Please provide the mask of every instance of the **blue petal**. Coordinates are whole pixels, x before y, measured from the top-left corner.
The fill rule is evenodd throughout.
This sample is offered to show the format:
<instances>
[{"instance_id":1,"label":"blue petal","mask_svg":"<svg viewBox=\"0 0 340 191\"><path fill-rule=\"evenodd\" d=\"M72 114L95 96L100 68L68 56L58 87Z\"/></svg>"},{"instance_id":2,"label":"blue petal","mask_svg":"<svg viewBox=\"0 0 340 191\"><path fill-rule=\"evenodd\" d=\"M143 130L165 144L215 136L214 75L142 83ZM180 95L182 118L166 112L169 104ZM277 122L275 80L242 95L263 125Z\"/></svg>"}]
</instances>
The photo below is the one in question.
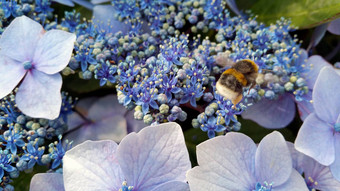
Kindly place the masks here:
<instances>
[{"instance_id":1,"label":"blue petal","mask_svg":"<svg viewBox=\"0 0 340 191\"><path fill-rule=\"evenodd\" d=\"M55 2L65 5L72 7L74 6L74 3L70 0L52 0Z\"/></svg>"},{"instance_id":2,"label":"blue petal","mask_svg":"<svg viewBox=\"0 0 340 191\"><path fill-rule=\"evenodd\" d=\"M15 170L16 170L16 168L10 165L6 165L5 168L5 169L7 172L11 172Z\"/></svg>"},{"instance_id":3,"label":"blue petal","mask_svg":"<svg viewBox=\"0 0 340 191\"><path fill-rule=\"evenodd\" d=\"M227 0L226 2L229 7L235 14L240 15L240 13L236 4L234 0Z\"/></svg>"},{"instance_id":4,"label":"blue petal","mask_svg":"<svg viewBox=\"0 0 340 191\"><path fill-rule=\"evenodd\" d=\"M246 111L242 113L242 117L246 119L250 119L254 121L263 127L272 129L279 128L283 128L287 126L294 118L295 114L295 104L293 98L291 98L289 94L284 94L277 99L272 101L264 98L257 103L249 107L248 107Z\"/></svg>"},{"instance_id":5,"label":"blue petal","mask_svg":"<svg viewBox=\"0 0 340 191\"><path fill-rule=\"evenodd\" d=\"M0 177L1 179L4 175L4 171L1 167L0 169Z\"/></svg>"},{"instance_id":6,"label":"blue petal","mask_svg":"<svg viewBox=\"0 0 340 191\"><path fill-rule=\"evenodd\" d=\"M33 168L36 163L36 160L31 159L28 163L28 169L29 169Z\"/></svg>"},{"instance_id":7,"label":"blue petal","mask_svg":"<svg viewBox=\"0 0 340 191\"><path fill-rule=\"evenodd\" d=\"M336 35L340 35L340 19L337 19L333 21L329 24L328 28L328 31Z\"/></svg>"},{"instance_id":8,"label":"blue petal","mask_svg":"<svg viewBox=\"0 0 340 191\"><path fill-rule=\"evenodd\" d=\"M153 99L151 102L150 100L150 106L155 109L158 109L159 108L157 104Z\"/></svg>"},{"instance_id":9,"label":"blue petal","mask_svg":"<svg viewBox=\"0 0 340 191\"><path fill-rule=\"evenodd\" d=\"M197 107L196 101L196 97L194 96L192 96L190 100L190 104L194 107Z\"/></svg>"},{"instance_id":10,"label":"blue petal","mask_svg":"<svg viewBox=\"0 0 340 191\"><path fill-rule=\"evenodd\" d=\"M188 102L190 98L190 97L186 95L187 96L183 96L179 103L182 104L184 104Z\"/></svg>"},{"instance_id":11,"label":"blue petal","mask_svg":"<svg viewBox=\"0 0 340 191\"><path fill-rule=\"evenodd\" d=\"M314 31L311 38L310 43L307 49L308 50L309 50L315 47L321 40L325 34L326 31L328 26L328 23L326 23L321 25L320 25L314 29Z\"/></svg>"}]
</instances>

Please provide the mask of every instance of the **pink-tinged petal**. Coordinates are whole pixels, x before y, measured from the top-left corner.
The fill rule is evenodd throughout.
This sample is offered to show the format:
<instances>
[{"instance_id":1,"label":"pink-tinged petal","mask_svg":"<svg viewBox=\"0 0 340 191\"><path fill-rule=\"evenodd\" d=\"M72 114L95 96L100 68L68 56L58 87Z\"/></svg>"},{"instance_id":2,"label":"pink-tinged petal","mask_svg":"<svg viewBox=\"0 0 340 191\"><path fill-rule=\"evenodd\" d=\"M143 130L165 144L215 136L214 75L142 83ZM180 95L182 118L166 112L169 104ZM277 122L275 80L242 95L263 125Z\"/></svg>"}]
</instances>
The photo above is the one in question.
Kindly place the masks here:
<instances>
[{"instance_id":1,"label":"pink-tinged petal","mask_svg":"<svg viewBox=\"0 0 340 191\"><path fill-rule=\"evenodd\" d=\"M293 169L289 178L285 183L277 187L274 185L276 185L274 181L273 190L278 191L309 191L309 190L303 178L297 171Z\"/></svg>"},{"instance_id":2,"label":"pink-tinged petal","mask_svg":"<svg viewBox=\"0 0 340 191\"><path fill-rule=\"evenodd\" d=\"M330 125L323 121L318 118L314 112L306 118L299 131L296 139L294 144L296 149L300 152L313 158L322 164L327 166L334 162L335 156L334 142L333 129Z\"/></svg>"},{"instance_id":3,"label":"pink-tinged petal","mask_svg":"<svg viewBox=\"0 0 340 191\"><path fill-rule=\"evenodd\" d=\"M0 48L2 53L7 56L19 62L31 61L33 57L35 50L39 40L44 34L44 30L42 26L37 22L25 16L22 16L15 18L5 30L2 35L0 39Z\"/></svg>"},{"instance_id":4,"label":"pink-tinged petal","mask_svg":"<svg viewBox=\"0 0 340 191\"><path fill-rule=\"evenodd\" d=\"M329 24L328 28L328 31L336 35L340 35L340 19L337 19L333 21Z\"/></svg>"},{"instance_id":5,"label":"pink-tinged petal","mask_svg":"<svg viewBox=\"0 0 340 191\"><path fill-rule=\"evenodd\" d=\"M63 175L58 173L39 173L37 174L36 174L32 177L30 185L30 191L47 191L45 190L52 191L64 191Z\"/></svg>"},{"instance_id":6,"label":"pink-tinged petal","mask_svg":"<svg viewBox=\"0 0 340 191\"><path fill-rule=\"evenodd\" d=\"M190 191L189 186L187 183L179 181L171 181L173 182L169 182L162 184L151 191Z\"/></svg>"},{"instance_id":7,"label":"pink-tinged petal","mask_svg":"<svg viewBox=\"0 0 340 191\"><path fill-rule=\"evenodd\" d=\"M334 161L330 166L331 171L335 179L338 179L336 180L340 181L340 135L337 133L335 136L334 144L335 146L335 159Z\"/></svg>"},{"instance_id":8,"label":"pink-tinged petal","mask_svg":"<svg viewBox=\"0 0 340 191\"><path fill-rule=\"evenodd\" d=\"M257 103L253 105L248 107L245 112L242 113L242 118L249 119L254 121L263 127L273 129L286 127L294 118L295 114L295 104L293 98L288 94L284 94L277 99L279 100L269 100L264 98Z\"/></svg>"},{"instance_id":9,"label":"pink-tinged petal","mask_svg":"<svg viewBox=\"0 0 340 191\"><path fill-rule=\"evenodd\" d=\"M72 0L53 0L51 1L55 2L65 5L72 7L74 6L74 2L73 4Z\"/></svg>"},{"instance_id":10,"label":"pink-tinged petal","mask_svg":"<svg viewBox=\"0 0 340 191\"><path fill-rule=\"evenodd\" d=\"M124 115L127 110L124 106L118 103L118 101L117 96L112 95L108 95L101 98L100 98L93 103L89 109L88 116L90 119L95 121L100 120L104 118L116 115L119 115L124 116Z\"/></svg>"},{"instance_id":11,"label":"pink-tinged petal","mask_svg":"<svg viewBox=\"0 0 340 191\"><path fill-rule=\"evenodd\" d=\"M24 76L26 72L26 71L23 66L19 63L3 55L0 55L0 99L8 95L19 83Z\"/></svg>"},{"instance_id":12,"label":"pink-tinged petal","mask_svg":"<svg viewBox=\"0 0 340 191\"><path fill-rule=\"evenodd\" d=\"M123 139L118 148L118 159L128 184L134 186L134 189L141 191L149 191L166 182L173 181L185 181L185 175L187 170L191 169L191 165L182 130L180 126L176 123L164 123L164 124L146 127L138 133L131 133Z\"/></svg>"},{"instance_id":13,"label":"pink-tinged petal","mask_svg":"<svg viewBox=\"0 0 340 191\"><path fill-rule=\"evenodd\" d=\"M116 142L120 142L127 134L127 124L125 118L122 116L113 115L111 117L103 119L102 120L93 122L94 123L85 124L81 127L80 128L73 131L72 131L65 136L65 139L71 140L73 141L73 145L76 145L81 143L87 140L97 141L98 140L112 140Z\"/></svg>"},{"instance_id":14,"label":"pink-tinged petal","mask_svg":"<svg viewBox=\"0 0 340 191\"><path fill-rule=\"evenodd\" d=\"M38 70L43 72L47 74L54 74L64 69L68 64L71 58L72 52L74 47L74 43L76 39L76 35L65 31L59 30L54 30L54 29L45 33L45 34L39 41L34 55L33 62L34 67Z\"/></svg>"},{"instance_id":15,"label":"pink-tinged petal","mask_svg":"<svg viewBox=\"0 0 340 191\"><path fill-rule=\"evenodd\" d=\"M93 8L93 22L96 27L100 30L102 30L106 31L110 33L115 33L119 31L120 31L124 34L128 33L130 27L129 25L124 23L124 22L117 21L114 16L115 11L112 5L98 5Z\"/></svg>"},{"instance_id":16,"label":"pink-tinged petal","mask_svg":"<svg viewBox=\"0 0 340 191\"><path fill-rule=\"evenodd\" d=\"M250 190L254 187L256 182L254 177L255 177L254 167L256 147L255 143L250 138L243 134L231 132L223 136L219 136L202 143L197 146L197 157L199 166L188 171L187 177L191 191L208 190L224 190L237 191Z\"/></svg>"},{"instance_id":17,"label":"pink-tinged petal","mask_svg":"<svg viewBox=\"0 0 340 191\"><path fill-rule=\"evenodd\" d=\"M303 73L304 78L306 81L308 87L312 90L314 87L315 82L322 68L326 66L331 66L331 64L329 63L320 56L318 55L314 55L310 57L309 57L306 63L306 72Z\"/></svg>"},{"instance_id":18,"label":"pink-tinged petal","mask_svg":"<svg viewBox=\"0 0 340 191\"><path fill-rule=\"evenodd\" d=\"M52 120L58 117L60 112L61 106L61 94L60 92L62 83L62 79L60 74L48 75L39 71L33 69L27 73L22 83L19 87L18 91L16 95L16 102L19 109L25 114L31 117L36 118L43 118Z\"/></svg>"},{"instance_id":19,"label":"pink-tinged petal","mask_svg":"<svg viewBox=\"0 0 340 191\"><path fill-rule=\"evenodd\" d=\"M308 115L314 112L314 109L312 101L312 90L309 90L309 92L303 96L304 100L300 101L296 101L298 107L298 111L301 119L302 120L304 121Z\"/></svg>"},{"instance_id":20,"label":"pink-tinged petal","mask_svg":"<svg viewBox=\"0 0 340 191\"><path fill-rule=\"evenodd\" d=\"M337 181L333 176L329 167L327 166L322 165L313 159L305 155L305 160L301 163L304 170L304 172L305 180L310 187L318 190L327 191L331 191L340 190L340 182Z\"/></svg>"},{"instance_id":21,"label":"pink-tinged petal","mask_svg":"<svg viewBox=\"0 0 340 191\"><path fill-rule=\"evenodd\" d=\"M263 138L259 144L258 148L256 152L255 161L255 173L257 178L257 182L261 183L267 181L265 182L271 183L271 182L275 183L275 186L278 186L286 182L289 178L291 174L292 170L292 164L293 166L292 160L289 149L284 138L280 132L274 131L268 135Z\"/></svg>"},{"instance_id":22,"label":"pink-tinged petal","mask_svg":"<svg viewBox=\"0 0 340 191\"><path fill-rule=\"evenodd\" d=\"M340 93L340 75L331 67L324 67L321 71L316 81L313 92L313 101L315 112L319 118L329 123L334 124L336 121L340 112L340 101L339 97Z\"/></svg>"},{"instance_id":23,"label":"pink-tinged petal","mask_svg":"<svg viewBox=\"0 0 340 191\"><path fill-rule=\"evenodd\" d=\"M87 141L79 145L66 152L66 153L63 159L63 166L64 180L65 190L79 191L88 190L109 191L116 190L120 190L124 178L117 159L117 144L112 141Z\"/></svg>"},{"instance_id":24,"label":"pink-tinged petal","mask_svg":"<svg viewBox=\"0 0 340 191\"><path fill-rule=\"evenodd\" d=\"M95 97L88 97L90 98L85 98L78 101L75 107L76 112L73 112L72 114L68 116L68 121L67 123L68 127L68 131L72 130L80 125L84 125L86 121L85 120L82 116L81 118L80 114L88 119L88 110L93 103L99 98ZM81 113L79 114L77 113Z\"/></svg>"}]
</instances>

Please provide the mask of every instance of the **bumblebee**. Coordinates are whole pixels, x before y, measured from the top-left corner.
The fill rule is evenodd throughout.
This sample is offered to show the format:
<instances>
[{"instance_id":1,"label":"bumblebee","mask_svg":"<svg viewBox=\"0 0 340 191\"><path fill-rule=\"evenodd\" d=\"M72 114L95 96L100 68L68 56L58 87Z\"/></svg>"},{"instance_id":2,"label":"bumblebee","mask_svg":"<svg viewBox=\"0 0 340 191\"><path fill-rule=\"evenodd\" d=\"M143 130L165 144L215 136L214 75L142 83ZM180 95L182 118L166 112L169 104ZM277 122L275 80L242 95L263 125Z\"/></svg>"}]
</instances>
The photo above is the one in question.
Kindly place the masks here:
<instances>
[{"instance_id":1,"label":"bumblebee","mask_svg":"<svg viewBox=\"0 0 340 191\"><path fill-rule=\"evenodd\" d=\"M248 87L253 88L256 84L256 80L258 73L258 66L253 61L248 59L244 59L237 62L230 68L224 71L219 79L216 84L216 88L218 93L226 98L231 100L233 104L233 108L242 100L243 96L242 97L243 89L244 87Z\"/></svg>"}]
</instances>

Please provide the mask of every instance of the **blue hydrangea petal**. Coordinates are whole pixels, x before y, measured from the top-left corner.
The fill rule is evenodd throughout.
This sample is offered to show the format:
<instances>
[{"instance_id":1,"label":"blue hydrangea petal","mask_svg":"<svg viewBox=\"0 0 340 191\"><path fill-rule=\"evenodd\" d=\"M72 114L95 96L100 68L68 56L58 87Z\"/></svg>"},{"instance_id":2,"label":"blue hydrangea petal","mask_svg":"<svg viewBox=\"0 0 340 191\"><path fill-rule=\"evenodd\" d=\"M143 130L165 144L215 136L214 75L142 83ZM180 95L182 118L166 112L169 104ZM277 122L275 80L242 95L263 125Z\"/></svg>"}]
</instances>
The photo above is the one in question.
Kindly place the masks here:
<instances>
[{"instance_id":1,"label":"blue hydrangea petal","mask_svg":"<svg viewBox=\"0 0 340 191\"><path fill-rule=\"evenodd\" d=\"M91 0L91 3L95 4L99 4L107 2L110 2L110 0Z\"/></svg>"},{"instance_id":2,"label":"blue hydrangea petal","mask_svg":"<svg viewBox=\"0 0 340 191\"><path fill-rule=\"evenodd\" d=\"M72 0L52 0L52 1L65 5L72 7L74 6L74 2L73 4Z\"/></svg>"},{"instance_id":3,"label":"blue hydrangea petal","mask_svg":"<svg viewBox=\"0 0 340 191\"><path fill-rule=\"evenodd\" d=\"M311 90L314 88L315 82L322 68L326 66L331 66L331 64L330 64L320 56L318 55L314 55L310 57L309 57L306 64L306 69L307 71L303 73L303 76L306 81L306 83L310 90Z\"/></svg>"},{"instance_id":4,"label":"blue hydrangea petal","mask_svg":"<svg viewBox=\"0 0 340 191\"><path fill-rule=\"evenodd\" d=\"M273 186L273 190L278 191L288 191L286 190L293 191L309 191L309 190L302 176L294 169L293 169L289 178L285 183L277 187L276 186ZM275 183L273 184L275 185Z\"/></svg>"},{"instance_id":5,"label":"blue hydrangea petal","mask_svg":"<svg viewBox=\"0 0 340 191\"><path fill-rule=\"evenodd\" d=\"M69 131L85 123L85 120L78 114L79 113L73 112L66 118L68 118L67 123L68 127L68 131Z\"/></svg>"},{"instance_id":6,"label":"blue hydrangea petal","mask_svg":"<svg viewBox=\"0 0 340 191\"><path fill-rule=\"evenodd\" d=\"M240 15L240 12L235 2L235 0L227 0L226 2L229 7L235 14Z\"/></svg>"},{"instance_id":7,"label":"blue hydrangea petal","mask_svg":"<svg viewBox=\"0 0 340 191\"><path fill-rule=\"evenodd\" d=\"M195 167L187 172L187 178L191 191L208 190L249 190L256 184L254 166L256 149L256 145L252 140L252 139L241 133L230 132L223 136L219 136L202 143L197 146L197 158L199 166Z\"/></svg>"},{"instance_id":8,"label":"blue hydrangea petal","mask_svg":"<svg viewBox=\"0 0 340 191\"><path fill-rule=\"evenodd\" d=\"M123 116L126 110L122 105L118 103L117 96L111 95L107 95L109 96L105 96L98 99L93 103L89 109L88 113L88 117L92 120L97 121L101 120L104 118L110 117L116 115L121 115Z\"/></svg>"},{"instance_id":9,"label":"blue hydrangea petal","mask_svg":"<svg viewBox=\"0 0 340 191\"><path fill-rule=\"evenodd\" d=\"M95 7L94 6L91 2L88 1L90 0L74 0L72 1L90 10L91 10Z\"/></svg>"},{"instance_id":10,"label":"blue hydrangea petal","mask_svg":"<svg viewBox=\"0 0 340 191\"><path fill-rule=\"evenodd\" d=\"M130 26L129 25L122 22L117 21L114 17L115 10L114 10L113 6L109 5L98 5L93 8L93 22L97 27L99 30L103 30L107 32L114 33L120 31L124 34L127 34L130 28Z\"/></svg>"},{"instance_id":11,"label":"blue hydrangea petal","mask_svg":"<svg viewBox=\"0 0 340 191\"><path fill-rule=\"evenodd\" d=\"M328 24L329 23L326 23L322 24L316 27L313 32L312 36L310 40L310 44L309 45L308 50L313 48L318 45L318 44L324 36L327 30Z\"/></svg>"},{"instance_id":12,"label":"blue hydrangea petal","mask_svg":"<svg viewBox=\"0 0 340 191\"><path fill-rule=\"evenodd\" d=\"M296 150L294 144L290 142L286 141L286 142L291 154L293 164L293 168L299 172L301 174L303 173L303 169L302 165L304 158L305 160L306 155L305 155L302 153Z\"/></svg>"},{"instance_id":13,"label":"blue hydrangea petal","mask_svg":"<svg viewBox=\"0 0 340 191\"><path fill-rule=\"evenodd\" d=\"M329 123L334 124L336 121L340 112L340 100L338 95L340 95L340 75L331 67L324 67L320 72L315 84L313 92L313 101L315 112L319 118Z\"/></svg>"},{"instance_id":14,"label":"blue hydrangea petal","mask_svg":"<svg viewBox=\"0 0 340 191\"><path fill-rule=\"evenodd\" d=\"M66 153L63 159L63 166L64 180L65 190L89 190L90 187L93 190L119 190L124 179L122 172L117 160L117 144L112 141L88 141L76 146L70 150L66 152Z\"/></svg>"},{"instance_id":15,"label":"blue hydrangea petal","mask_svg":"<svg viewBox=\"0 0 340 191\"><path fill-rule=\"evenodd\" d=\"M44 34L44 30L42 26L37 22L25 16L22 16L15 18L5 30L2 34L0 41L0 45L2 54L11 58L21 63L25 62L29 58L33 58L34 52L39 40L42 36Z\"/></svg>"},{"instance_id":16,"label":"blue hydrangea petal","mask_svg":"<svg viewBox=\"0 0 340 191\"><path fill-rule=\"evenodd\" d=\"M187 183L179 181L170 181L172 182L167 182L157 187L150 191L190 191L189 186Z\"/></svg>"},{"instance_id":17,"label":"blue hydrangea petal","mask_svg":"<svg viewBox=\"0 0 340 191\"><path fill-rule=\"evenodd\" d=\"M185 182L185 175L187 170L191 169L191 165L182 130L178 124L170 122L159 125L146 127L138 133L131 133L122 140L118 148L118 159L127 181L129 185L133 185L135 190L142 191L149 191L154 189L161 184L171 181L178 181Z\"/></svg>"},{"instance_id":18,"label":"blue hydrangea petal","mask_svg":"<svg viewBox=\"0 0 340 191\"><path fill-rule=\"evenodd\" d=\"M336 180L340 181L340 135L338 134L336 134L335 137L335 142L334 140L335 148L335 159L334 161L330 166L331 171L335 179L338 179Z\"/></svg>"},{"instance_id":19,"label":"blue hydrangea petal","mask_svg":"<svg viewBox=\"0 0 340 191\"><path fill-rule=\"evenodd\" d=\"M296 149L301 152L313 158L323 165L329 165L334 162L335 157L334 140L333 131L333 127L318 118L314 112L306 118L299 131L296 139L294 144Z\"/></svg>"},{"instance_id":20,"label":"blue hydrangea petal","mask_svg":"<svg viewBox=\"0 0 340 191\"><path fill-rule=\"evenodd\" d=\"M280 185L286 182L290 176L292 171L292 161L289 149L284 138L281 133L275 131L264 137L259 144L258 148L256 152L255 163L255 171L258 182L263 182L274 183L275 187Z\"/></svg>"},{"instance_id":21,"label":"blue hydrangea petal","mask_svg":"<svg viewBox=\"0 0 340 191\"><path fill-rule=\"evenodd\" d=\"M52 75L48 75L37 70L33 70L28 72L25 78L20 86L16 95L16 102L19 109L25 114L31 117L37 118L54 119L58 117L60 112L61 104L62 100L60 91L62 83L62 79L59 73Z\"/></svg>"},{"instance_id":22,"label":"blue hydrangea petal","mask_svg":"<svg viewBox=\"0 0 340 191\"><path fill-rule=\"evenodd\" d=\"M328 28L328 31L336 35L340 35L340 19L337 19L333 21L329 24Z\"/></svg>"},{"instance_id":23,"label":"blue hydrangea petal","mask_svg":"<svg viewBox=\"0 0 340 191\"><path fill-rule=\"evenodd\" d=\"M295 104L293 99L291 95L286 94L279 97L278 100L269 100L264 98L257 103L249 107L242 113L242 117L246 119L250 119L254 121L263 127L272 129L275 128L283 128L287 126L294 118L295 114Z\"/></svg>"},{"instance_id":24,"label":"blue hydrangea petal","mask_svg":"<svg viewBox=\"0 0 340 191\"><path fill-rule=\"evenodd\" d=\"M43 36L39 41L34 55L33 61L35 69L43 72L49 74L54 74L60 71L65 68L68 64L71 58L72 52L74 47L74 43L76 39L76 35L65 31L59 30L51 30L46 32Z\"/></svg>"},{"instance_id":25,"label":"blue hydrangea petal","mask_svg":"<svg viewBox=\"0 0 340 191\"><path fill-rule=\"evenodd\" d=\"M125 118L121 115L112 115L112 116L99 120L87 125L84 125L80 128L76 130L71 132L65 136L65 139L71 140L73 141L73 145L77 145L87 140L91 140L95 141L100 140L112 140L116 142L120 142L127 134L127 123Z\"/></svg>"},{"instance_id":26,"label":"blue hydrangea petal","mask_svg":"<svg viewBox=\"0 0 340 191\"><path fill-rule=\"evenodd\" d=\"M0 168L0 177L1 179L4 175L4 171L3 168Z\"/></svg>"},{"instance_id":27,"label":"blue hydrangea petal","mask_svg":"<svg viewBox=\"0 0 340 191\"><path fill-rule=\"evenodd\" d=\"M0 55L1 59L0 60L0 69L1 67L0 74L0 90L1 88L0 95L0 99L8 95L19 83L25 75L26 71L23 67L22 64L7 57L1 54Z\"/></svg>"},{"instance_id":28,"label":"blue hydrangea petal","mask_svg":"<svg viewBox=\"0 0 340 191\"><path fill-rule=\"evenodd\" d=\"M39 191L43 190L54 191L64 191L63 175L58 173L39 173L37 174L36 174L32 177L30 185L30 191Z\"/></svg>"},{"instance_id":29,"label":"blue hydrangea petal","mask_svg":"<svg viewBox=\"0 0 340 191\"><path fill-rule=\"evenodd\" d=\"M309 91L308 93L303 96L304 100L295 102L297 103L299 115L301 119L302 120L304 121L306 117L310 114L314 112L314 109L312 101L312 91Z\"/></svg>"}]
</instances>

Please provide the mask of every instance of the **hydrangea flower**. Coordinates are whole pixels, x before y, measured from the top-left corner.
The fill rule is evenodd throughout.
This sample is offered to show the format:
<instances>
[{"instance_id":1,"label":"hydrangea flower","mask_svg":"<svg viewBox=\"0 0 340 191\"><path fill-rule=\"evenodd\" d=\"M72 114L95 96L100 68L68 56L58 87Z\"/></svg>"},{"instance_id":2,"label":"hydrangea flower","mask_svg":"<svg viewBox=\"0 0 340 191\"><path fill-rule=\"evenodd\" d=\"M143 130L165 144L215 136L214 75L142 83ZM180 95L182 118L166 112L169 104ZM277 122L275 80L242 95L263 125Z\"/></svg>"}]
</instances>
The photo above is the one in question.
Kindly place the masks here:
<instances>
[{"instance_id":1,"label":"hydrangea flower","mask_svg":"<svg viewBox=\"0 0 340 191\"><path fill-rule=\"evenodd\" d=\"M300 129L295 142L295 148L299 151L311 157L323 165L329 166L334 176L338 180L340 180L340 124L340 100L338 96L340 93L340 75L331 67L324 67L321 71L316 81L313 92L313 100L314 112L308 115Z\"/></svg>"},{"instance_id":2,"label":"hydrangea flower","mask_svg":"<svg viewBox=\"0 0 340 191\"><path fill-rule=\"evenodd\" d=\"M309 190L313 190L329 191L340 190L340 182L335 179L332 174L329 167L321 164L316 161L310 157L307 156L298 151L294 148L294 144L290 142L286 142L290 150L292 156L293 164L293 168L295 168L299 173L304 175L305 181Z\"/></svg>"},{"instance_id":3,"label":"hydrangea flower","mask_svg":"<svg viewBox=\"0 0 340 191\"><path fill-rule=\"evenodd\" d=\"M287 93L281 96L276 100L262 99L250 107L248 107L246 111L242 113L242 117L246 119L250 119L256 122L260 125L267 128L283 128L287 126L294 118L295 114L295 103L297 104L300 116L303 121L313 110L313 107L311 101L311 97L315 81L322 67L331 65L320 56L315 55L308 58L307 52L303 50L299 58L296 62L304 63L306 70L300 75L305 78L305 82L308 87L308 93L303 95L300 100L296 100L293 94ZM290 84L286 82L285 88L287 89ZM295 80L294 84L298 79L291 79L291 82Z\"/></svg>"},{"instance_id":4,"label":"hydrangea flower","mask_svg":"<svg viewBox=\"0 0 340 191\"><path fill-rule=\"evenodd\" d=\"M123 137L127 135L127 128L128 124L124 114L126 110L123 106L118 103L117 96L109 95L98 99L97 97L87 98L79 101L76 107L77 112L72 113L69 117L68 122L69 132L65 134L65 139L72 140L74 145L79 144L87 140L94 140L92 141L108 139L118 142L121 141ZM130 119L131 122L134 119Z\"/></svg>"},{"instance_id":5,"label":"hydrangea flower","mask_svg":"<svg viewBox=\"0 0 340 191\"><path fill-rule=\"evenodd\" d=\"M37 173L39 174L35 174L32 178L30 186L30 191L40 191L44 190L53 191L64 191L63 175L59 173Z\"/></svg>"},{"instance_id":6,"label":"hydrangea flower","mask_svg":"<svg viewBox=\"0 0 340 191\"><path fill-rule=\"evenodd\" d=\"M46 33L41 25L25 16L15 18L10 25L6 28L1 37L0 42L1 54L0 65L1 69L0 74L0 98L5 97L20 83L16 96L16 103L19 109L25 114L31 117L39 118L54 119L59 116L62 100L60 92L62 83L62 79L59 72L66 67L70 59L76 37L74 34L59 30L51 30Z\"/></svg>"},{"instance_id":7,"label":"hydrangea flower","mask_svg":"<svg viewBox=\"0 0 340 191\"><path fill-rule=\"evenodd\" d=\"M132 133L126 136L119 145L112 141L87 141L66 152L63 161L64 165L63 170L64 187L66 191L71 190L117 190L131 188L128 190L132 190L145 191L188 191L189 189L186 183L185 172L191 168L189 157L181 127L177 124L172 122L159 125L146 127L138 133ZM53 176L61 176L59 175L46 174L44 175L37 175L32 179L31 186L31 191L33 191L32 187L36 190L42 189L45 184L40 182L44 182ZM60 177L55 179L52 183L54 187L63 185Z\"/></svg>"},{"instance_id":8,"label":"hydrangea flower","mask_svg":"<svg viewBox=\"0 0 340 191\"><path fill-rule=\"evenodd\" d=\"M187 172L187 177L191 191L198 191L202 190L209 191L219 190L238 191L284 191L288 190L293 191L307 191L308 189L303 179L296 170L292 168L292 158L286 142L281 134L275 131L262 139L258 146L248 137L244 134L233 132L228 133L224 136L219 136L204 142L197 146L197 158L199 166L195 167Z\"/></svg>"}]
</instances>

